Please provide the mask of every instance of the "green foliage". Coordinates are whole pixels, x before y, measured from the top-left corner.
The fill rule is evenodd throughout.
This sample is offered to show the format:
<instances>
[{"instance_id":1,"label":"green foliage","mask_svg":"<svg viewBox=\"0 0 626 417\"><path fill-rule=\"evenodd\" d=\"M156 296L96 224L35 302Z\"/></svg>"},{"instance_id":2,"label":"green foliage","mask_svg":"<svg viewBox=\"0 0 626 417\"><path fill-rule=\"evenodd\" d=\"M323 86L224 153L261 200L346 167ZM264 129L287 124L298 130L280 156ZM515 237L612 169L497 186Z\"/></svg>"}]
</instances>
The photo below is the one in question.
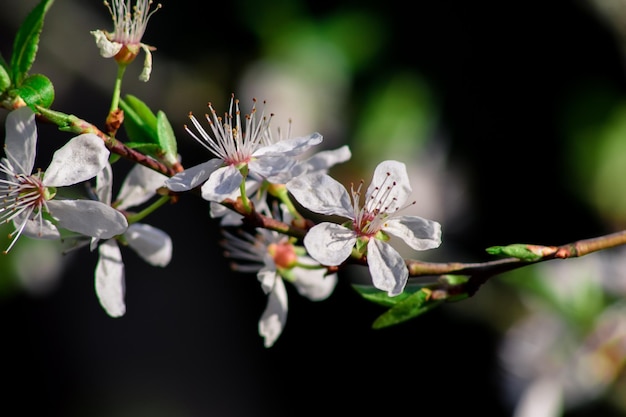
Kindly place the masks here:
<instances>
[{"instance_id":1,"label":"green foliage","mask_svg":"<svg viewBox=\"0 0 626 417\"><path fill-rule=\"evenodd\" d=\"M142 101L136 97L128 94L124 99L120 101L120 106L124 112L124 128L131 142L126 143L127 146L138 149L164 162L170 166L177 162L177 144L174 132L168 119L164 112L160 110L156 114Z\"/></svg>"},{"instance_id":2,"label":"green foliage","mask_svg":"<svg viewBox=\"0 0 626 417\"><path fill-rule=\"evenodd\" d=\"M177 144L175 135L171 125L164 112L160 110L157 113L157 125L158 143L163 153L163 158L165 162L171 166L172 165L177 162Z\"/></svg>"},{"instance_id":3,"label":"green foliage","mask_svg":"<svg viewBox=\"0 0 626 417\"><path fill-rule=\"evenodd\" d=\"M53 103L55 95L53 84L47 77L41 74L36 74L26 78L17 91L17 95L24 100L24 102L34 110L36 110L35 106L40 106L48 109Z\"/></svg>"},{"instance_id":4,"label":"green foliage","mask_svg":"<svg viewBox=\"0 0 626 417\"><path fill-rule=\"evenodd\" d=\"M8 67L4 64L3 60L0 59L0 94L1 94L11 85L11 81Z\"/></svg>"},{"instance_id":5,"label":"green foliage","mask_svg":"<svg viewBox=\"0 0 626 417\"><path fill-rule=\"evenodd\" d=\"M40 35L43 25L45 15L54 1L52 0L42 0L29 14L21 26L16 36L13 46L13 52L11 57L10 66L13 83L16 87L20 87L27 76L28 72L31 68L37 53Z\"/></svg>"},{"instance_id":6,"label":"green foliage","mask_svg":"<svg viewBox=\"0 0 626 417\"><path fill-rule=\"evenodd\" d=\"M352 287L364 298L373 302L390 308L376 319L372 324L372 328L379 329L402 323L418 316L430 310L443 303L443 300L430 300L431 291L422 286L416 285L406 285L404 292L394 297L387 296L387 293L370 286L356 285Z\"/></svg>"},{"instance_id":7,"label":"green foliage","mask_svg":"<svg viewBox=\"0 0 626 417\"><path fill-rule=\"evenodd\" d=\"M530 250L526 244L513 244L505 246L495 246L487 248L486 251L490 254L500 256L517 258L524 261L536 261L542 258L542 256L537 254Z\"/></svg>"}]
</instances>

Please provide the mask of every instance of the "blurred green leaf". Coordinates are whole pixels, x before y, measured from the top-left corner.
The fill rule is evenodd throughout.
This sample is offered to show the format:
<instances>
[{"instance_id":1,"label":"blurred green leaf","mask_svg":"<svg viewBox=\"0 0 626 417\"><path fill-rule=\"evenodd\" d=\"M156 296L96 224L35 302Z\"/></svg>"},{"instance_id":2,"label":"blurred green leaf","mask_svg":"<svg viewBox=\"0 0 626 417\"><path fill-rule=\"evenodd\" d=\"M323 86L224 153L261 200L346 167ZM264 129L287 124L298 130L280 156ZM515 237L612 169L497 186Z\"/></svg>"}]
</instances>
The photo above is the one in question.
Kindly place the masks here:
<instances>
[{"instance_id":1,"label":"blurred green leaf","mask_svg":"<svg viewBox=\"0 0 626 417\"><path fill-rule=\"evenodd\" d=\"M42 0L28 15L18 31L13 46L13 52L11 58L11 67L13 82L16 87L20 87L33 64L37 53L40 36L44 21L45 15L54 1L52 0Z\"/></svg>"},{"instance_id":2,"label":"blurred green leaf","mask_svg":"<svg viewBox=\"0 0 626 417\"><path fill-rule=\"evenodd\" d=\"M422 289L424 286L413 286L407 285L402 293L394 297L388 296L386 292L380 290L372 286L366 285L352 285L353 288L364 298L369 301L388 307L392 306L407 298L412 294Z\"/></svg>"},{"instance_id":3,"label":"blurred green leaf","mask_svg":"<svg viewBox=\"0 0 626 417\"><path fill-rule=\"evenodd\" d=\"M377 318L371 326L375 329L380 329L401 323L416 317L432 309L442 303L442 301L429 301L430 292L425 289L421 289L397 303L384 313Z\"/></svg>"},{"instance_id":4,"label":"blurred green leaf","mask_svg":"<svg viewBox=\"0 0 626 417\"><path fill-rule=\"evenodd\" d=\"M0 94L4 93L5 90L11 85L11 81L9 73L9 68L5 66L1 61L0 63Z\"/></svg>"}]
</instances>

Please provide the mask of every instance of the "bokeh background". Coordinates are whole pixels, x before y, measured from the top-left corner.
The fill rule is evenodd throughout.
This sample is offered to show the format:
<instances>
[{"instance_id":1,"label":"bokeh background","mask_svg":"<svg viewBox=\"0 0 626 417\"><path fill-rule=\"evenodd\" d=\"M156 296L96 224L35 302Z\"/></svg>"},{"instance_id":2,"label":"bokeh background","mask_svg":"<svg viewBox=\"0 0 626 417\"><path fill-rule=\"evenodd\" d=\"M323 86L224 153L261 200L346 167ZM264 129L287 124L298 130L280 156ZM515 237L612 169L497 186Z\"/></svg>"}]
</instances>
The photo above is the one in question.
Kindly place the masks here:
<instances>
[{"instance_id":1,"label":"bokeh background","mask_svg":"<svg viewBox=\"0 0 626 417\"><path fill-rule=\"evenodd\" d=\"M271 349L264 348L256 326L267 301L254 275L231 272L219 246L219 225L208 216L208 204L194 196L183 196L177 204L164 207L146 220L172 235L175 257L166 268L153 268L125 250L127 315L116 320L105 315L93 290L93 271L98 256L85 249L60 258L47 246L22 238L11 254L0 259L0 299L3 414L60 416L247 417L347 414L483 415L502 416L626 416L625 345L626 267L619 247L579 259L529 267L492 279L471 299L441 307L415 320L387 329L371 330L371 323L384 310L362 299L349 284L367 276L357 266L343 272L336 291L326 300L312 303L289 288L289 318L283 334ZM606 0L499 2L431 1L401 2L292 0L208 2L162 0L163 8L153 15L143 42L156 46L151 82L138 82L142 56L127 71L122 90L166 112L178 138L183 165L192 166L210 157L183 130L189 112L204 114L207 102L225 111L231 92L241 99L245 112L253 97L267 102L278 126L292 121L293 134L322 133L324 150L350 144L352 161L336 166L330 173L346 183L369 179L375 165L387 158L407 163L415 195L414 213L443 223L443 246L427 253L405 253L409 257L433 261L486 262L486 247L514 243L558 245L623 229L626 222L626 1ZM54 108L102 126L108 110L116 65L100 57L89 30L113 28L107 9L99 0L56 0L46 18L34 72L46 74L56 86ZM16 29L37 0L0 1L0 52L8 60ZM51 126L39 125L41 165L68 136ZM560 386L565 391L562 411L551 409Z\"/></svg>"}]
</instances>

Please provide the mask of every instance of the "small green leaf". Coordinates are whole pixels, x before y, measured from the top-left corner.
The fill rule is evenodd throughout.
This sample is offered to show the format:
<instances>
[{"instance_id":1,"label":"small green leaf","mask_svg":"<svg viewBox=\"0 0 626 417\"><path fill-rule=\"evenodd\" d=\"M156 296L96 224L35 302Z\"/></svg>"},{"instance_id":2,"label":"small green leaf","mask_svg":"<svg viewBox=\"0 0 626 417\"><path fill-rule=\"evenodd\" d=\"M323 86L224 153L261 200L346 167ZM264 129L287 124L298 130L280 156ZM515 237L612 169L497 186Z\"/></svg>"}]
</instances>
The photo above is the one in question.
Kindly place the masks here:
<instances>
[{"instance_id":1,"label":"small green leaf","mask_svg":"<svg viewBox=\"0 0 626 417\"><path fill-rule=\"evenodd\" d=\"M369 301L388 307L390 307L405 299L409 296L415 291L411 292L407 285L405 288L404 292L394 297L388 296L386 292L380 290L372 286L364 285L353 285L352 287L364 298Z\"/></svg>"},{"instance_id":2,"label":"small green leaf","mask_svg":"<svg viewBox=\"0 0 626 417\"><path fill-rule=\"evenodd\" d=\"M164 112L160 110L157 113L157 129L159 145L163 153L162 158L170 167L178 161L177 148L177 144L173 129Z\"/></svg>"},{"instance_id":3,"label":"small green leaf","mask_svg":"<svg viewBox=\"0 0 626 417\"><path fill-rule=\"evenodd\" d=\"M13 44L13 52L11 58L11 68L14 85L20 87L26 77L34 62L38 48L40 34L43 27L44 19L45 15L54 1L52 0L42 0L29 14L24 21L19 29Z\"/></svg>"},{"instance_id":4,"label":"small green leaf","mask_svg":"<svg viewBox=\"0 0 626 417\"><path fill-rule=\"evenodd\" d=\"M508 257L512 257L517 258L524 261L534 261L538 260L542 258L542 256L537 254L530 250L526 244L512 244L507 246L495 246L487 248L486 251L490 254L498 256Z\"/></svg>"},{"instance_id":5,"label":"small green leaf","mask_svg":"<svg viewBox=\"0 0 626 417\"><path fill-rule=\"evenodd\" d=\"M139 143L150 143L157 144L159 140L157 132L157 117L145 103L136 97L128 94L125 98L120 101L120 106L124 112L124 127L127 134L131 141Z\"/></svg>"},{"instance_id":6,"label":"small green leaf","mask_svg":"<svg viewBox=\"0 0 626 417\"><path fill-rule=\"evenodd\" d=\"M40 106L48 109L51 106L55 96L53 84L47 77L41 74L35 74L25 79L17 91L18 96L21 97L28 106L35 110L35 106Z\"/></svg>"},{"instance_id":7,"label":"small green leaf","mask_svg":"<svg viewBox=\"0 0 626 417\"><path fill-rule=\"evenodd\" d=\"M0 63L0 94L4 93L4 92L11 84L11 79L6 67Z\"/></svg>"},{"instance_id":8,"label":"small green leaf","mask_svg":"<svg viewBox=\"0 0 626 417\"><path fill-rule=\"evenodd\" d=\"M442 301L433 301L429 302L429 298L430 292L425 289L421 289L393 306L388 310L377 318L372 324L372 328L379 329L404 322L420 315L430 310L436 306L442 303Z\"/></svg>"}]
</instances>

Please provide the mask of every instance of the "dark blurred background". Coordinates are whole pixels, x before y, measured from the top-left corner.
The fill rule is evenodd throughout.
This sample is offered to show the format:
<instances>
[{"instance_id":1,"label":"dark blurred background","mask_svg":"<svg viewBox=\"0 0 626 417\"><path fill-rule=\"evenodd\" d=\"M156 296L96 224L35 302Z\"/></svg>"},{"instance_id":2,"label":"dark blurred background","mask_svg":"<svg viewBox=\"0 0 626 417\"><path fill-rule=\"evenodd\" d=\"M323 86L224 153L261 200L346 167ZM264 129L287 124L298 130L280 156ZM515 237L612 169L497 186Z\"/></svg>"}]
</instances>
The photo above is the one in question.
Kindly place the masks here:
<instances>
[{"instance_id":1,"label":"dark blurred background","mask_svg":"<svg viewBox=\"0 0 626 417\"><path fill-rule=\"evenodd\" d=\"M155 47L153 77L147 84L137 81L143 55L128 69L122 90L166 112L178 136L183 165L191 166L210 157L182 130L189 112L202 114L208 101L224 111L232 91L247 105L252 96L267 100L269 110L294 121L294 130L322 132L327 150L348 143L353 153L352 161L331 171L341 179L369 181L373 167L384 158L402 160L414 171L418 214L443 223L443 247L429 253L408 254L423 260L476 262L488 260L485 247L519 242L557 245L618 230L625 220L592 199L594 184L584 170L575 170L586 148L573 133L604 120L603 115L625 96L626 75L620 31L602 11L600 1L482 1L403 2L276 0L260 3L244 0L218 3L162 0L163 8L153 15L143 41ZM498 351L500 339L520 307L514 292L505 282L495 278L471 299L447 305L393 328L372 331L371 322L385 310L360 298L348 282L363 271L348 270L329 299L313 303L289 289L289 318L283 333L271 349L264 348L256 326L267 301L254 275L231 273L219 247L219 225L208 216L207 202L185 195L177 204L164 207L148 220L169 233L174 241L174 260L164 269L149 266L125 249L127 315L110 319L99 305L93 289L93 271L98 256L85 250L70 255L53 286L44 291L30 291L5 283L0 308L3 318L3 414L62 416L239 417L356 414L474 415L513 416L513 405L504 394ZM46 73L56 87L55 108L102 126L107 113L116 69L113 61L101 58L89 30L112 28L107 9L100 1L56 0L47 16L34 72ZM17 27L37 1L15 0L0 4L0 51L7 60ZM599 399L567 411L567 417L626 415L611 402ZM68 136L50 126L39 126L42 158ZM36 265L41 260L27 253L27 258Z\"/></svg>"}]
</instances>

